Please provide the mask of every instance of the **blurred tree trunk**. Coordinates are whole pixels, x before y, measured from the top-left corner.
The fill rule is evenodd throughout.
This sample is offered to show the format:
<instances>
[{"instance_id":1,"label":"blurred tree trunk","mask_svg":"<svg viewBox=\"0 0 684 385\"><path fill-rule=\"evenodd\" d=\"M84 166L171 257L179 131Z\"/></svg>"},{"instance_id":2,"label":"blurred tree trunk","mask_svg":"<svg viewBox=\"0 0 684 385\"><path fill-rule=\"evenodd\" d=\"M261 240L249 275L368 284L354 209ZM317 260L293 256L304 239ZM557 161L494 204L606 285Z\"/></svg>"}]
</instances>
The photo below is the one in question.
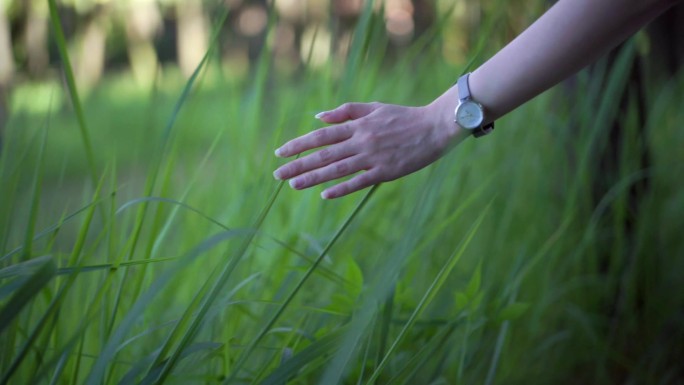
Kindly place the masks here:
<instances>
[{"instance_id":1,"label":"blurred tree trunk","mask_svg":"<svg viewBox=\"0 0 684 385\"><path fill-rule=\"evenodd\" d=\"M45 73L49 64L48 39L48 19L46 5L46 1L34 1L27 5L27 15L25 29L24 41L26 52L28 73L33 76L40 76Z\"/></svg>"},{"instance_id":2,"label":"blurred tree trunk","mask_svg":"<svg viewBox=\"0 0 684 385\"><path fill-rule=\"evenodd\" d=\"M135 3L127 10L125 19L127 42L127 49L132 72L135 79L138 85L147 88L152 86L157 72L158 64L158 58L154 47L153 40L156 34L161 30L162 20L158 6L152 2L143 2L141 3Z\"/></svg>"},{"instance_id":3,"label":"blurred tree trunk","mask_svg":"<svg viewBox=\"0 0 684 385\"><path fill-rule=\"evenodd\" d=\"M14 56L12 50L12 46L9 20L3 5L0 5L0 84L7 84L14 74Z\"/></svg>"},{"instance_id":4,"label":"blurred tree trunk","mask_svg":"<svg viewBox=\"0 0 684 385\"><path fill-rule=\"evenodd\" d=\"M413 0L414 9L415 31L415 38L419 37L433 28L435 23L438 18L436 5L436 1L426 0Z\"/></svg>"},{"instance_id":5,"label":"blurred tree trunk","mask_svg":"<svg viewBox=\"0 0 684 385\"><path fill-rule=\"evenodd\" d=\"M181 71L187 78L192 74L206 52L208 47L208 22L200 1L196 0L180 1L176 7L177 27L177 41L178 61Z\"/></svg>"},{"instance_id":6,"label":"blurred tree trunk","mask_svg":"<svg viewBox=\"0 0 684 385\"><path fill-rule=\"evenodd\" d=\"M14 73L14 56L12 51L12 47L9 22L4 5L0 5L0 150L2 147L2 139L4 135L5 126L8 116L7 96L8 89Z\"/></svg>"},{"instance_id":7,"label":"blurred tree trunk","mask_svg":"<svg viewBox=\"0 0 684 385\"><path fill-rule=\"evenodd\" d=\"M100 79L103 73L104 67L106 43L106 32L103 25L107 17L104 7L99 6L85 18L85 26L80 37L80 44L75 63L76 80L79 84L79 88L86 91L93 87Z\"/></svg>"}]
</instances>

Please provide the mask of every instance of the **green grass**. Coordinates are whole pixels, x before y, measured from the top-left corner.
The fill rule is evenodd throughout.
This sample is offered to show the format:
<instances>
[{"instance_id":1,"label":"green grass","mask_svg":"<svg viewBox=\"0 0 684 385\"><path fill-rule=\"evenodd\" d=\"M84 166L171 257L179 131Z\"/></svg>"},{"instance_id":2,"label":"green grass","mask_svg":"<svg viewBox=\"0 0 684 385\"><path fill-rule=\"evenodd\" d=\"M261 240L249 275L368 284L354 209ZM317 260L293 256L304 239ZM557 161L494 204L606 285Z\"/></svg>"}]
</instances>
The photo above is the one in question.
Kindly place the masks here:
<instances>
[{"instance_id":1,"label":"green grass","mask_svg":"<svg viewBox=\"0 0 684 385\"><path fill-rule=\"evenodd\" d=\"M467 142L432 166L413 175L343 199L322 202L319 188L294 192L270 176L280 162L272 151L287 139L321 126L312 115L349 99L419 105L437 96L466 68L443 63L439 45L418 41L400 61L383 63L383 24L370 15L361 19L346 66L338 63L291 78L272 72L267 49L252 75L238 79L220 75L216 60L210 60L185 84L167 70L153 95L135 89L126 75L112 76L79 103L75 86L17 89L0 159L0 368L2 383L204 383L322 384L505 383L680 383L684 294L680 286L684 262L684 196L683 113L679 105L684 98L684 73L664 85L653 85L645 137L640 137L634 102L621 112L617 103L626 90L626 75L635 49L626 44L612 72L581 73L572 90L556 88L499 121L494 135ZM618 116L624 128L621 161L606 193L594 198L592 182L602 175L597 163L609 139L604 126ZM47 110L23 109L22 95L51 94ZM630 188L647 177L649 182L636 212L629 212ZM638 148L645 140L652 158L648 170L639 165ZM483 36L476 46L485 54L495 49Z\"/></svg>"}]
</instances>

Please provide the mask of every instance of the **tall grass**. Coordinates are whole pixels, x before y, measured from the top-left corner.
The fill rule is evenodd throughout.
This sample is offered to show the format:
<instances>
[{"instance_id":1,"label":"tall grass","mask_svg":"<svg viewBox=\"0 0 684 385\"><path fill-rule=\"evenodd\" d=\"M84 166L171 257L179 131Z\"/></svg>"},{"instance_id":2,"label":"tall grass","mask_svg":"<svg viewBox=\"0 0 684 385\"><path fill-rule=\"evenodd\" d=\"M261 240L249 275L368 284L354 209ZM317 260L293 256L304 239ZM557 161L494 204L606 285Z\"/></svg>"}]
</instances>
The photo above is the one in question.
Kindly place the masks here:
<instances>
[{"instance_id":1,"label":"tall grass","mask_svg":"<svg viewBox=\"0 0 684 385\"><path fill-rule=\"evenodd\" d=\"M0 159L0 370L2 383L121 383L402 384L425 383L677 383L683 377L680 367L684 294L680 289L684 244L679 233L684 226L682 130L684 115L677 103L684 95L684 75L652 88L647 127L639 127L636 106L620 109L619 98L629 91L628 74L637 50L627 43L609 71L583 72L571 86L548 92L500 121L496 132L485 139L468 141L431 167L402 179L338 201L320 201L318 189L291 191L270 177L278 162L271 151L286 139L319 127L312 115L349 99L418 105L438 96L469 64L455 67L441 61L440 45L419 39L396 64L383 61L385 38L381 19L369 2L359 22L344 69L334 62L293 79L272 71L270 48L267 44L252 74L244 79L229 79L211 50L185 85L161 84L154 99L125 88L125 80L113 78L81 102L72 78L67 84L72 109L53 107L46 116L14 111ZM618 177L607 192L596 200L592 183L601 175L597 160L611 140L604 127L617 118L624 128ZM504 14L501 7L488 18L469 58L475 64L496 48L496 23ZM633 185L648 177L649 185L635 213L628 203ZM638 142L645 140L652 152L651 168L641 168ZM56 38L67 79L70 72L64 38ZM445 15L426 36L438 39L449 20ZM52 1L52 21L59 32L59 20ZM633 229L625 230L625 217L633 218ZM218 32L224 16L215 21ZM115 97L129 91L131 98Z\"/></svg>"}]
</instances>

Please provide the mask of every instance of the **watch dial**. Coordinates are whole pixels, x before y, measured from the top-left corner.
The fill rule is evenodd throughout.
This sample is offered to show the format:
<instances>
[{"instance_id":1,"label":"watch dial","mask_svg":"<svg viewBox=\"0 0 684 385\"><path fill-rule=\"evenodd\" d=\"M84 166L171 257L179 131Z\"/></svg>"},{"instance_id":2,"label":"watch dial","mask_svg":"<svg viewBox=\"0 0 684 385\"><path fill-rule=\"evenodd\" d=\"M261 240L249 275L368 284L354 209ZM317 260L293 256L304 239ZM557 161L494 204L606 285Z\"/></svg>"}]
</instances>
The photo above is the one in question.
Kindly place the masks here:
<instances>
[{"instance_id":1,"label":"watch dial","mask_svg":"<svg viewBox=\"0 0 684 385\"><path fill-rule=\"evenodd\" d=\"M467 101L461 104L460 104L456 111L456 122L464 128L469 129L473 129L481 126L482 122L484 118L482 109L475 102Z\"/></svg>"}]
</instances>

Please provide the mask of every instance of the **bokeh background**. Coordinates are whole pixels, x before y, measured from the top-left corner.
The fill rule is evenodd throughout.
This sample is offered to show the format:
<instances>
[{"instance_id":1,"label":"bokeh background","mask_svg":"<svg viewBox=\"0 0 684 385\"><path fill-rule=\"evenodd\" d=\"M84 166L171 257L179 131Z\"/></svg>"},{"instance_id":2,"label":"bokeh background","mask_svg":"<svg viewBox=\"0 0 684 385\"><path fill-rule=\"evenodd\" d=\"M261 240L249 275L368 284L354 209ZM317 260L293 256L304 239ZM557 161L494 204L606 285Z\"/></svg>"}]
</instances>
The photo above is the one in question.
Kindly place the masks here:
<instances>
[{"instance_id":1,"label":"bokeh background","mask_svg":"<svg viewBox=\"0 0 684 385\"><path fill-rule=\"evenodd\" d=\"M0 383L94 383L495 384L684 384L684 193L684 71L684 9L680 3L596 63L498 121L495 133L483 139L469 140L430 167L402 179L328 203L319 198L322 187L296 192L273 179L271 172L283 162L272 155L283 141L322 126L313 116L347 101L378 101L410 105L425 105L451 86L460 74L482 63L553 5L551 1L349 0L201 1L181 0L0 0Z\"/></svg>"}]
</instances>

